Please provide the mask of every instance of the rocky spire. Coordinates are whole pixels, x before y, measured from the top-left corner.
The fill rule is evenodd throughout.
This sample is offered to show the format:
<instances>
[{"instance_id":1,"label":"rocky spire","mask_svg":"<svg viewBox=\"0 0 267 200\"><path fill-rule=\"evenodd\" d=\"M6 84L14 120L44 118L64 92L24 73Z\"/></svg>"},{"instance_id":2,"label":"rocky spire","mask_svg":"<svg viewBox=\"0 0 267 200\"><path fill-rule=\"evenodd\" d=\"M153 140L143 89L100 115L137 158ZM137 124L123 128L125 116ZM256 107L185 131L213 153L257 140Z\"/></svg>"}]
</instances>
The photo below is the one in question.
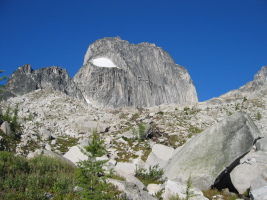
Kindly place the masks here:
<instances>
[{"instance_id":1,"label":"rocky spire","mask_svg":"<svg viewBox=\"0 0 267 200\"><path fill-rule=\"evenodd\" d=\"M36 70L33 70L29 64L27 64L18 68L12 75L8 80L6 84L6 90L3 94L4 100L10 97L19 96L31 92L38 89L42 89L49 88L60 91L70 96L78 99L84 101L83 95L69 76L66 70L59 67L47 67Z\"/></svg>"},{"instance_id":2,"label":"rocky spire","mask_svg":"<svg viewBox=\"0 0 267 200\"><path fill-rule=\"evenodd\" d=\"M113 38L104 38L97 41L90 45L85 55L83 66L74 77L75 82L81 90L88 102L103 108L138 107L144 107L170 103L175 103L182 104L188 102L198 102L196 90L191 78L186 69L179 65L175 64L173 60L168 53L161 48L149 43L132 44L118 37Z\"/></svg>"}]
</instances>

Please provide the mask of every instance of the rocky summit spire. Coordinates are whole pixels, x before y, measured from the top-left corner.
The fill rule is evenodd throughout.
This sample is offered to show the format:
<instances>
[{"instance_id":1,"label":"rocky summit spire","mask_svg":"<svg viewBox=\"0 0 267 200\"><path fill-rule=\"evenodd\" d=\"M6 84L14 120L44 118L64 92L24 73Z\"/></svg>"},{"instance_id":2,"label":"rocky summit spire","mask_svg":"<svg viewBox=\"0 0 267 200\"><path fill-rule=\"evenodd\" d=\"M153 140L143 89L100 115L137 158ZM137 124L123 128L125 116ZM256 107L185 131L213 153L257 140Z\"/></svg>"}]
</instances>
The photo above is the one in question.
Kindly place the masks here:
<instances>
[{"instance_id":1,"label":"rocky summit spire","mask_svg":"<svg viewBox=\"0 0 267 200\"><path fill-rule=\"evenodd\" d=\"M4 99L11 97L20 96L38 89L46 89L48 88L60 91L74 98L84 101L83 95L69 76L66 70L55 66L42 68L37 70L33 70L29 64L27 64L18 68L12 75L8 80L6 84L6 90L2 95Z\"/></svg>"},{"instance_id":2,"label":"rocky summit spire","mask_svg":"<svg viewBox=\"0 0 267 200\"><path fill-rule=\"evenodd\" d=\"M175 103L182 104L188 102L197 102L198 100L195 87L189 74L185 68L179 65L175 64L173 60L168 53L161 48L149 43L131 44L127 41L121 40L120 36L113 38L105 38L98 40L89 46L85 56L83 66L74 77L74 80L88 102L103 108L138 107L145 107L171 103Z\"/></svg>"}]
</instances>

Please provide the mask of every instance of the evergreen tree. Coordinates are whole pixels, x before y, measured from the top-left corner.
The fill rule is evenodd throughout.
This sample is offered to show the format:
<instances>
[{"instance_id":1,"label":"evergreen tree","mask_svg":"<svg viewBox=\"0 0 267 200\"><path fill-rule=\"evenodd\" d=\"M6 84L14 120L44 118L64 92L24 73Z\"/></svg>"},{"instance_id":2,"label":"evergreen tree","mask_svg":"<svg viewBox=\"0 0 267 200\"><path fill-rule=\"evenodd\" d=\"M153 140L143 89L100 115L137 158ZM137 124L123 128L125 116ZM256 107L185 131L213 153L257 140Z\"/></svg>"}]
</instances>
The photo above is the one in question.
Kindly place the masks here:
<instances>
[{"instance_id":1,"label":"evergreen tree","mask_svg":"<svg viewBox=\"0 0 267 200\"><path fill-rule=\"evenodd\" d=\"M0 77L0 82L7 79L7 76L2 76L4 77ZM2 92L4 88L4 85L0 84L0 92ZM0 70L0 74L4 72L4 70Z\"/></svg>"},{"instance_id":2,"label":"evergreen tree","mask_svg":"<svg viewBox=\"0 0 267 200\"><path fill-rule=\"evenodd\" d=\"M114 186L106 182L107 175L103 167L106 162L102 160L98 160L95 158L105 154L106 152L103 142L95 130L93 133L92 143L85 147L86 152L84 152L88 157L88 159L84 161L79 162L78 167L75 172L75 175L78 182L78 185L82 188L81 193L84 199L92 200L97 199L115 199L116 194L116 190Z\"/></svg>"},{"instance_id":3,"label":"evergreen tree","mask_svg":"<svg viewBox=\"0 0 267 200\"><path fill-rule=\"evenodd\" d=\"M93 132L92 143L89 145L85 147L85 150L90 153L91 153L92 157L99 157L103 156L107 152L104 146L104 141L101 140L99 135L95 129Z\"/></svg>"}]
</instances>

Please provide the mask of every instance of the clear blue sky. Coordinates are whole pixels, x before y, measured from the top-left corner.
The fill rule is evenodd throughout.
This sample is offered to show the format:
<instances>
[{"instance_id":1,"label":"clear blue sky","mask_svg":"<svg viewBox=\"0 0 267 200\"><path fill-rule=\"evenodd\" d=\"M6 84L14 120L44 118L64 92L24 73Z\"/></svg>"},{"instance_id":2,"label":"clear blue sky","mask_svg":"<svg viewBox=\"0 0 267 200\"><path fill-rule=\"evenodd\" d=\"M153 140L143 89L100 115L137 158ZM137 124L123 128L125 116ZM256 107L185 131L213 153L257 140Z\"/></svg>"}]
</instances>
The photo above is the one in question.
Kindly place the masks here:
<instances>
[{"instance_id":1,"label":"clear blue sky","mask_svg":"<svg viewBox=\"0 0 267 200\"><path fill-rule=\"evenodd\" d=\"M267 65L267 0L96 0L0 0L0 70L6 70L5 75L11 75L20 65L31 64L33 69L37 69L49 66L60 66L67 69L72 78L82 65L85 53L89 45L100 38L119 36L123 39L135 44L143 42L154 43L170 53L176 63L182 65L187 68L195 84L200 102L220 95L237 88L252 80L254 75L260 70L262 66Z\"/></svg>"}]
</instances>

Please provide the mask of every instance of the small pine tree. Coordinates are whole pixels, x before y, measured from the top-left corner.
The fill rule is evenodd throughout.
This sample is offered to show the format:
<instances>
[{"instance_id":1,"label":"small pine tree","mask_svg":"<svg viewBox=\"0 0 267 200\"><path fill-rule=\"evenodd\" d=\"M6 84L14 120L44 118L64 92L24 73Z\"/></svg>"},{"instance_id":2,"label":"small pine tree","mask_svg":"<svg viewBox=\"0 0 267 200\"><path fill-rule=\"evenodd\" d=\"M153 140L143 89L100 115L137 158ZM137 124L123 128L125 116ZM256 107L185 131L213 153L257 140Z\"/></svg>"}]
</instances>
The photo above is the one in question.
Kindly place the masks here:
<instances>
[{"instance_id":1,"label":"small pine tree","mask_svg":"<svg viewBox=\"0 0 267 200\"><path fill-rule=\"evenodd\" d=\"M10 115L11 108L9 107L11 106L8 106L3 117L3 120L7 121L11 121L12 119Z\"/></svg>"},{"instance_id":2,"label":"small pine tree","mask_svg":"<svg viewBox=\"0 0 267 200\"><path fill-rule=\"evenodd\" d=\"M139 140L144 141L146 138L145 129L146 129L143 123L139 123L141 124L138 124Z\"/></svg>"},{"instance_id":3,"label":"small pine tree","mask_svg":"<svg viewBox=\"0 0 267 200\"><path fill-rule=\"evenodd\" d=\"M185 200L188 200L192 197L194 197L198 195L194 194L195 193L191 191L191 190L193 186L192 187L191 175L190 175L187 181L187 185L186 192L185 191L186 196Z\"/></svg>"},{"instance_id":4,"label":"small pine tree","mask_svg":"<svg viewBox=\"0 0 267 200\"><path fill-rule=\"evenodd\" d=\"M116 191L114 186L106 182L107 177L103 168L106 161L100 160L96 160L96 156L97 157L104 155L107 151L105 150L104 143L100 138L95 130L93 133L92 143L85 147L86 152L83 152L89 156L87 160L79 162L78 167L75 172L75 176L78 182L78 184L83 190L79 191L84 199L113 199L116 194Z\"/></svg>"},{"instance_id":5,"label":"small pine tree","mask_svg":"<svg viewBox=\"0 0 267 200\"><path fill-rule=\"evenodd\" d=\"M112 199L114 195L112 185L108 184L106 181L105 173L103 169L103 165L105 164L105 161L96 161L94 157L93 159L92 157L87 160L80 162L77 169L76 168L75 175L79 186L83 188L82 192L81 190L81 195L86 199Z\"/></svg>"},{"instance_id":6,"label":"small pine tree","mask_svg":"<svg viewBox=\"0 0 267 200\"><path fill-rule=\"evenodd\" d=\"M85 149L86 151L91 153L92 155L92 157L99 157L103 156L107 152L103 144L104 144L104 141L101 140L99 135L95 129L93 132L92 143L89 145L85 147Z\"/></svg>"},{"instance_id":7,"label":"small pine tree","mask_svg":"<svg viewBox=\"0 0 267 200\"><path fill-rule=\"evenodd\" d=\"M17 103L13 111L12 124L11 122L12 128L13 129L19 128L18 118L18 114L19 108L18 110L18 105Z\"/></svg>"}]
</instances>

